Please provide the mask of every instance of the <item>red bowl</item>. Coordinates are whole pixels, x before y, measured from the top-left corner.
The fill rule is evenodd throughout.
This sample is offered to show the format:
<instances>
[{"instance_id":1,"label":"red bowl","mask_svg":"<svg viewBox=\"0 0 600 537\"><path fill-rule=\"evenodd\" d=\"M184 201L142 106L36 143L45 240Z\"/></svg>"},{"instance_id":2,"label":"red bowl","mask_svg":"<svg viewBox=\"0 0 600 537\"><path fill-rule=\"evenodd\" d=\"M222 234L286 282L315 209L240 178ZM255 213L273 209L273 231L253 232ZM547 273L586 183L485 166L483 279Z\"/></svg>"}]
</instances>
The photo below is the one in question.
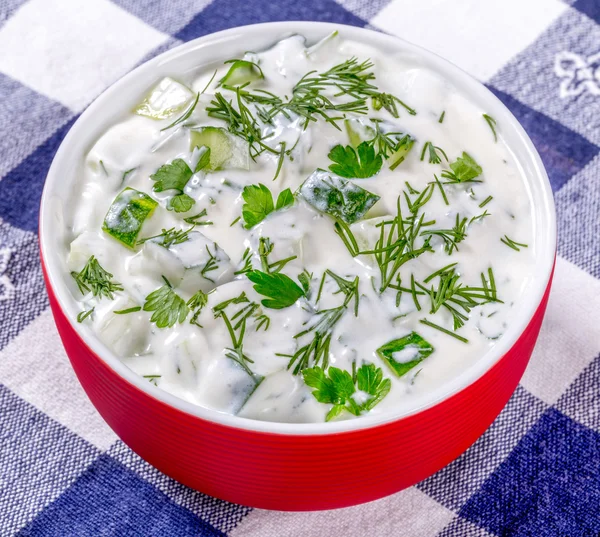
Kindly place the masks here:
<instances>
[{"instance_id":1,"label":"red bowl","mask_svg":"<svg viewBox=\"0 0 600 537\"><path fill-rule=\"evenodd\" d=\"M54 317L65 348L76 374L91 401L116 434L145 460L169 476L190 487L228 501L261 508L285 510L309 510L339 508L374 500L413 485L434 473L463 453L491 424L515 390L529 360L539 332L550 290L556 245L556 223L551 190L543 165L529 138L509 111L483 86L446 61L402 40L367 30L324 23L288 22L256 25L221 32L189 42L154 59L127 75L103 94L79 118L57 152L44 189L40 217L40 240L43 271ZM136 375L94 336L89 328L76 322L77 306L67 286L66 247L63 207L69 203L69 186L76 180L83 157L96 138L122 115L157 78L237 55L241 46L260 50L289 33L301 33L313 41L336 29L345 37L391 51L409 51L446 77L492 115L502 127L503 136L527 180L534 207L536 278L528 287L510 328L496 346L466 371L427 398L419 409L409 414L385 414L329 424L283 424L254 421L201 408L174 397Z\"/></svg>"}]
</instances>

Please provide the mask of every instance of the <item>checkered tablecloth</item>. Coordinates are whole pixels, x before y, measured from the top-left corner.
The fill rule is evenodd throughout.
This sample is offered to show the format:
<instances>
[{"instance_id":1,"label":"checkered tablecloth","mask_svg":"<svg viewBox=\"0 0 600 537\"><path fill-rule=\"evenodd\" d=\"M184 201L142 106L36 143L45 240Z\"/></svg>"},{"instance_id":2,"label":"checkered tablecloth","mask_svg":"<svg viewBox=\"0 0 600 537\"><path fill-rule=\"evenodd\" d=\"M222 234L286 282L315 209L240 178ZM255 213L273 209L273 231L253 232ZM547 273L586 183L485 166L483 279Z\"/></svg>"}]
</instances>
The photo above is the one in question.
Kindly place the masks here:
<instances>
[{"instance_id":1,"label":"checkered tablecloth","mask_svg":"<svg viewBox=\"0 0 600 537\"><path fill-rule=\"evenodd\" d=\"M162 537L230 535L275 537L462 536L598 537L600 530L600 129L600 0L265 0L0 0L0 535L59 537L77 536ZM443 55L482 81L510 108L529 133L545 162L556 197L559 227L559 257L548 312L534 356L517 391L493 426L463 456L435 475L412 488L370 504L331 512L289 513L254 510L207 497L170 480L133 454L104 423L80 388L62 348L49 309L38 258L37 219L41 190L53 155L74 120L103 89L144 60L185 41L228 27L271 20L321 20L369 27L400 36Z\"/></svg>"}]
</instances>

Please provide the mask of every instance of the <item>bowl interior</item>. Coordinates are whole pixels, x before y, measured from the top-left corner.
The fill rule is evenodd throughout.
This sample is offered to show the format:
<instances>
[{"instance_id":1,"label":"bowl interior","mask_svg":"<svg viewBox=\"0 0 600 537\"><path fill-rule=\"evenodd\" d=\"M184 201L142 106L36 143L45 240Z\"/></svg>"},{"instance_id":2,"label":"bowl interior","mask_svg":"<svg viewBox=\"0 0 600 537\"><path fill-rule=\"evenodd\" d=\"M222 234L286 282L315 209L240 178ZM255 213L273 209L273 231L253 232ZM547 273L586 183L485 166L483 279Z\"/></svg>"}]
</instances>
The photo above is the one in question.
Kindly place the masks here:
<instances>
[{"instance_id":1,"label":"bowl interior","mask_svg":"<svg viewBox=\"0 0 600 537\"><path fill-rule=\"evenodd\" d=\"M455 66L435 55L400 39L368 30L336 24L307 22L283 22L261 24L231 29L194 40L150 60L121 79L102 94L79 118L62 143L51 166L44 189L40 213L40 238L42 258L51 288L75 331L79 333L89 347L118 374L140 389L176 408L201 418L239 428L286 434L321 434L359 429L394 420L432 406L472 383L497 362L513 345L530 320L541 300L549 280L554 260L556 245L556 229L553 199L549 182L537 151L520 125L504 105L485 87ZM306 36L308 42L314 42L336 29L342 37L375 46L392 55L399 54L416 56L426 66L438 72L480 107L488 111L502 127L502 135L523 177L527 178L527 186L534 210L533 220L535 240L535 272L539 277L529 286L511 325L503 337L486 355L449 382L420 399L416 408L410 412L389 412L336 423L287 424L257 421L224 414L197 406L177 398L152 385L129 369L105 346L96 338L90 328L75 321L78 307L66 284L69 275L65 262L68 244L66 239L64 209L69 202L70 189L80 174L84 156L103 132L120 119L159 78L200 69L239 55L240 51L267 48L281 38L297 33Z\"/></svg>"}]
</instances>

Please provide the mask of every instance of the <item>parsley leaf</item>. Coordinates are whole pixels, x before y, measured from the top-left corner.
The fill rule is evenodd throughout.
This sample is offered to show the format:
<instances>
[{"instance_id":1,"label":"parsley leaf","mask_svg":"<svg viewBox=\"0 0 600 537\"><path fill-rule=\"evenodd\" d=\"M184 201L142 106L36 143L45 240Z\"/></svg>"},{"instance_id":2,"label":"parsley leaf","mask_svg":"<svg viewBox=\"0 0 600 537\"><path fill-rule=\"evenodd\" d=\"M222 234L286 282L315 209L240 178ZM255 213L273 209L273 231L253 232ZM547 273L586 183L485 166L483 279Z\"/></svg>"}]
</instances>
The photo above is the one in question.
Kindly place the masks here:
<instances>
[{"instance_id":1,"label":"parsley leaf","mask_svg":"<svg viewBox=\"0 0 600 537\"><path fill-rule=\"evenodd\" d=\"M175 190L179 193L169 200L167 205L167 209L180 213L189 211L196 201L182 191L193 174L193 173L185 161L181 159L175 159L172 163L161 166L155 173L150 176L152 180L156 181L153 190L157 192L161 192L167 190ZM198 163L202 162L203 158L206 154L205 152Z\"/></svg>"},{"instance_id":2,"label":"parsley leaf","mask_svg":"<svg viewBox=\"0 0 600 537\"><path fill-rule=\"evenodd\" d=\"M275 210L279 210L285 208L294 204L294 197L290 189L288 188L279 194L277 199L276 206Z\"/></svg>"},{"instance_id":3,"label":"parsley leaf","mask_svg":"<svg viewBox=\"0 0 600 537\"><path fill-rule=\"evenodd\" d=\"M146 297L143 310L153 312L150 321L155 323L158 328L173 327L177 322L183 323L188 315L189 311L185 301L173 290L169 282L163 277L165 281L165 285L152 292Z\"/></svg>"},{"instance_id":4,"label":"parsley leaf","mask_svg":"<svg viewBox=\"0 0 600 537\"><path fill-rule=\"evenodd\" d=\"M247 229L252 228L266 218L271 212L291 206L294 202L294 198L290 188L286 189L279 194L276 205L274 204L273 197L268 187L262 184L256 185L249 185L243 188L242 197L245 202L242 208L242 215Z\"/></svg>"},{"instance_id":5,"label":"parsley leaf","mask_svg":"<svg viewBox=\"0 0 600 537\"><path fill-rule=\"evenodd\" d=\"M452 172L446 171L442 172L442 176L450 180L449 183L479 182L481 181L473 181L482 173L482 169L470 155L465 152L463 152L461 157L458 157L455 162L451 163L450 166Z\"/></svg>"},{"instance_id":6,"label":"parsley leaf","mask_svg":"<svg viewBox=\"0 0 600 537\"><path fill-rule=\"evenodd\" d=\"M268 298L261 301L265 307L275 309L282 309L293 305L299 298L305 294L302 288L286 275L281 273L268 273L257 270L247 271L247 277L254 285L255 291L262 295Z\"/></svg>"},{"instance_id":7,"label":"parsley leaf","mask_svg":"<svg viewBox=\"0 0 600 537\"><path fill-rule=\"evenodd\" d=\"M329 166L330 171L342 177L349 178L366 178L371 177L380 171L383 162L383 158L381 154L375 154L374 144L366 141L359 144L355 150L352 146L348 146L336 145L330 152L328 156L334 163Z\"/></svg>"},{"instance_id":8,"label":"parsley leaf","mask_svg":"<svg viewBox=\"0 0 600 537\"><path fill-rule=\"evenodd\" d=\"M361 406L366 410L370 410L380 402L389 392L391 388L391 381L388 377L384 379L382 369L377 367L373 364L363 364L358 370L356 376L358 389L372 396Z\"/></svg>"},{"instance_id":9,"label":"parsley leaf","mask_svg":"<svg viewBox=\"0 0 600 537\"><path fill-rule=\"evenodd\" d=\"M303 377L306 385L315 389L312 393L319 402L333 405L326 417L326 421L330 421L345 410L357 416L364 411L369 411L383 399L389 392L391 388L391 382L389 378L384 379L382 370L373 364L363 364L354 375L335 367L331 367L325 371L319 366L302 370ZM369 395L368 399L362 403L358 404L353 397L357 389Z\"/></svg>"},{"instance_id":10,"label":"parsley leaf","mask_svg":"<svg viewBox=\"0 0 600 537\"><path fill-rule=\"evenodd\" d=\"M178 213L185 212L189 211L196 202L187 194L183 193L175 196L171 198L167 206L168 210L173 210Z\"/></svg>"},{"instance_id":11,"label":"parsley leaf","mask_svg":"<svg viewBox=\"0 0 600 537\"><path fill-rule=\"evenodd\" d=\"M187 183L193 174L191 170L185 161L181 159L176 159L172 161L172 163L161 166L155 173L150 176L152 180L156 181L153 190L157 192L173 189L178 190L182 192Z\"/></svg>"}]
</instances>

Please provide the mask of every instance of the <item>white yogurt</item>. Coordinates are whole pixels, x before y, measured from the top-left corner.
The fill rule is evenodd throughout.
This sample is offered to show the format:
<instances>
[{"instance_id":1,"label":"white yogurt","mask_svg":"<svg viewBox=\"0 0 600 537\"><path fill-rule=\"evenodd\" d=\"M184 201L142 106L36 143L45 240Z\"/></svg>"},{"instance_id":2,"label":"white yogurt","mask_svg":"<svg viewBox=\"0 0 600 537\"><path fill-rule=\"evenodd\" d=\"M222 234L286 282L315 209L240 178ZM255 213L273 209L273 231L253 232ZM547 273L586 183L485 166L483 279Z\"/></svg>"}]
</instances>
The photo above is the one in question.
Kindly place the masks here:
<instances>
[{"instance_id":1,"label":"white yogurt","mask_svg":"<svg viewBox=\"0 0 600 537\"><path fill-rule=\"evenodd\" d=\"M380 293L381 275L375 256L363 254L353 257L334 229L334 220L297 195L293 206L272 213L249 230L241 219L244 187L261 183L269 187L274 199L285 189L297 190L316 169L326 170L332 162L327 155L334 146L351 144L342 118L339 130L321 118L303 128L303 119L292 113L275 115L272 125L258 120L258 128L271 148L292 148L275 181L279 155L265 152L253 160L239 150L247 143L238 136L232 143L237 164L248 162L248 168L195 172L182 191L195 201L190 211L179 213L166 209L176 191L154 192L156 182L150 177L162 166L180 158L194 171L202 151L190 150L191 130L204 126L227 127L227 123L206 113L218 91L234 102L236 94L217 85L231 65L223 65L205 90L213 72L203 72L182 81L191 91L175 87L178 110L159 120L131 113L102 136L88 154L71 210L72 247L67 262L70 270L80 272L92 254L123 288L110 298L81 294L74 284L73 291L85 310L95 309L84 321L130 368L168 392L201 406L254 419L287 422L322 422L333 405L318 402L300 374L294 375L289 358L312 336L295 337L319 320L314 311L337 307L344 301L331 277L327 279L317 304L318 285L326 268L349 281L358 276L359 306L355 317L353 301L332 329L328 364L347 371L369 362L380 368L392 385L389 394L369 412L382 413L401 406L409 409L412 400L448 382L486 354L502 336L532 279L535 250L531 203L524 181L502 139L502 126L498 124L498 142L480 110L446 80L420 65L417 57L390 56L361 44L332 38L309 50L297 35L247 57L259 65L265 79L252 82L247 89L263 89L283 98L291 96L298 81L311 70L322 73L352 57L373 62L371 82L379 91L392 94L417 111L415 116L398 104L398 118L368 102L366 114L330 112L331 116L359 119L368 127L378 118L385 129L409 134L417 141L402 163L390 171L387 160L374 177L348 180L380 197L366 215L350 226L361 250L372 250L381 230L376 224L396 216L398 195L404 216L410 214L403 192L420 191L450 167L445 157L438 165L419 158L427 140L442 148L451 164L466 151L483 169L476 182L444 186L448 205L437 186L424 208L424 222L436 220L422 231L453 228L458 214L469 221L487 210L490 214L466 226L466 237L449 256L437 234L430 238L431 250L403 264L398 273L405 288L414 280L421 283L436 270L453 263L463 285L482 286L481 277L492 266L500 302L488 302L465 313L464 325L455 332L468 344L420 321L425 319L454 333L451 313L444 307L432 314L429 296L418 295L419 310L411 292L403 292L398 304L393 288ZM296 256L281 271L296 282L303 270L313 274L309 294L283 310L262 306L247 320L243 348L250 373L226 355L233 341L222 316L216 316L213 307L244 292L249 301L258 304L265 299L241 270L244 253L254 269L264 270L258 252L262 237L273 243L270 262ZM129 249L102 229L104 218L115 198L126 186L145 193L159 204L144 222L138 240L158 235L165 229L187 230L192 226L183 220L204 210L211 225L196 226L186 240L166 248L155 238ZM172 327L160 328L150 321L152 312L142 310L120 315L113 312L144 306L149 294L164 285L165 277L185 302L200 289L208 294L208 303L192 324L192 313ZM416 331L435 351L400 377L376 350ZM392 352L395 363L406 366L419 354L412 346ZM205 89L191 115L174 127L164 130L185 112L196 94ZM505 236L529 246L512 249L499 240ZM247 303L227 307L230 317ZM353 399L361 402L367 396L357 389ZM259 326L262 314L269 318L269 327ZM213 257L215 268L201 273ZM354 417L343 411L335 420ZM416 245L422 245L427 236L420 235ZM438 286L435 278L425 287ZM478 206L491 195L484 209Z\"/></svg>"}]
</instances>

